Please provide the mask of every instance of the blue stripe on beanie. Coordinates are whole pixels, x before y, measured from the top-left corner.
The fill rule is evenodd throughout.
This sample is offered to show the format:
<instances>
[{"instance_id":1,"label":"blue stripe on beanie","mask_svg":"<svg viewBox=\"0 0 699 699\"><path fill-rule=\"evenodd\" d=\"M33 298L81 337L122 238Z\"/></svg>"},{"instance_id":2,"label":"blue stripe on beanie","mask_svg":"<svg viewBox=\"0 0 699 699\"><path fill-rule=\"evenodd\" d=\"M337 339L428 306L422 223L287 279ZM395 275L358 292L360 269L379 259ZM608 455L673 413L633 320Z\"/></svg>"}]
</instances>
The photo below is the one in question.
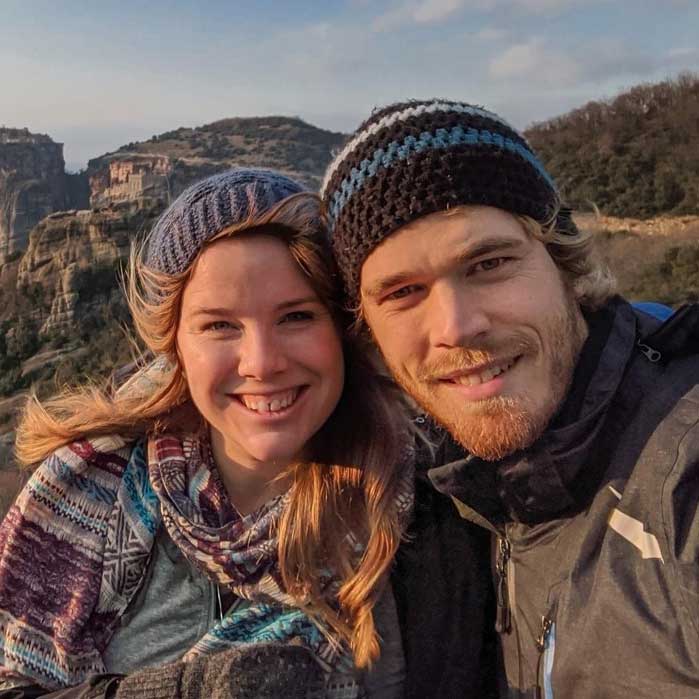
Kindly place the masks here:
<instances>
[{"instance_id":1,"label":"blue stripe on beanie","mask_svg":"<svg viewBox=\"0 0 699 699\"><path fill-rule=\"evenodd\" d=\"M353 168L349 177L344 179L332 196L332 200L328 207L329 216L334 220L342 210L351 196L360 191L367 178L374 176L380 168L388 168L398 161L407 159L413 154L429 149L443 149L458 145L491 146L508 151L522 158L532 165L553 189L553 181L538 158L528 149L513 140L498 133L473 128L463 129L460 125L449 130L439 129L432 133L426 132L421 133L419 139L409 135L400 143L393 141L384 148L377 149L370 159L363 160L357 168Z\"/></svg>"}]
</instances>

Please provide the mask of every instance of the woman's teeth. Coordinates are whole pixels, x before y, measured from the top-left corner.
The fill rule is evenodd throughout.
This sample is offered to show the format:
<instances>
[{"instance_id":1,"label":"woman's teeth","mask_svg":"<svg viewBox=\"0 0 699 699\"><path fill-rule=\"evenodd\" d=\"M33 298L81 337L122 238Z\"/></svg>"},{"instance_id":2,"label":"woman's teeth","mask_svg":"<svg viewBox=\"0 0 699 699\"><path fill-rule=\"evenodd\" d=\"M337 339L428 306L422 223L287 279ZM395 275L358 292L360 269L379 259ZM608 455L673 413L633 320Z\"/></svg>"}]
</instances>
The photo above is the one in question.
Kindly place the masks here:
<instances>
[{"instance_id":1,"label":"woman's teeth","mask_svg":"<svg viewBox=\"0 0 699 699\"><path fill-rule=\"evenodd\" d=\"M515 363L516 359L512 359L506 363L499 365L493 365L477 373L473 373L456 378L455 382L464 385L473 386L488 382L495 377L508 370Z\"/></svg>"},{"instance_id":2,"label":"woman's teeth","mask_svg":"<svg viewBox=\"0 0 699 699\"><path fill-rule=\"evenodd\" d=\"M288 407L294 403L299 393L298 387L287 391L261 396L262 395L242 394L238 397L248 409L263 413L270 413L277 412Z\"/></svg>"}]
</instances>

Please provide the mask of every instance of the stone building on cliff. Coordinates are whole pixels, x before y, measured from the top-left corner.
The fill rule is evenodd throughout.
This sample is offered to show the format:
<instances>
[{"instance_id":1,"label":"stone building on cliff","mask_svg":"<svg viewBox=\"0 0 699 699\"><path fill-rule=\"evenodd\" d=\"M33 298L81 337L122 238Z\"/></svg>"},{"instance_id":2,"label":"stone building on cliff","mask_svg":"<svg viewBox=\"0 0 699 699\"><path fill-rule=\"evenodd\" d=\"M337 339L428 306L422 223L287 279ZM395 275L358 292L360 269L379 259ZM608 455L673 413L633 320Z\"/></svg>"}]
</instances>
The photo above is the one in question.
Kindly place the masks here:
<instances>
[{"instance_id":1,"label":"stone building on cliff","mask_svg":"<svg viewBox=\"0 0 699 699\"><path fill-rule=\"evenodd\" d=\"M173 170L170 158L164 155L127 153L114 158L104 167L91 175L89 179L90 189L90 205L95 208L125 201L132 201L147 196L168 200L170 191L169 178Z\"/></svg>"}]
</instances>

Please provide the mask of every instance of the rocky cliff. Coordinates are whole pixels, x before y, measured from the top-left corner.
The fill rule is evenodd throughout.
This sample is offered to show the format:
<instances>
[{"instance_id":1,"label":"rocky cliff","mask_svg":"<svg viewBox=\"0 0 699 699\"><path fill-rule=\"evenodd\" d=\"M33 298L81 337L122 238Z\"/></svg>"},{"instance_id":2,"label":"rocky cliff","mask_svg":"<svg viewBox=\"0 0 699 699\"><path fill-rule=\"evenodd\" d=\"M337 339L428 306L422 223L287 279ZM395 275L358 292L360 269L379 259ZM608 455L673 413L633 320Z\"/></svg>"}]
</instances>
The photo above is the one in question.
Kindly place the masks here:
<instances>
[{"instance_id":1,"label":"rocky cliff","mask_svg":"<svg viewBox=\"0 0 699 699\"><path fill-rule=\"evenodd\" d=\"M92 286L99 280L94 279L97 270L112 272L109 281L103 280L101 285L114 283L113 272L127 261L131 240L140 232L149 228L162 207L160 201L140 200L94 210L76 210L51 214L40 222L31 232L27 248L17 268L16 287L22 294L28 289L41 289L40 296L51 303L35 307L34 315L39 323L40 333L45 335L55 331L68 335L81 318L75 314L81 302L84 313L90 305L103 300Z\"/></svg>"},{"instance_id":2,"label":"rocky cliff","mask_svg":"<svg viewBox=\"0 0 699 699\"><path fill-rule=\"evenodd\" d=\"M1 129L0 134L0 263L26 249L29 232L42 218L55 211L67 208L67 197L62 144L53 142L48 136L32 134L25 130L11 129Z\"/></svg>"}]
</instances>

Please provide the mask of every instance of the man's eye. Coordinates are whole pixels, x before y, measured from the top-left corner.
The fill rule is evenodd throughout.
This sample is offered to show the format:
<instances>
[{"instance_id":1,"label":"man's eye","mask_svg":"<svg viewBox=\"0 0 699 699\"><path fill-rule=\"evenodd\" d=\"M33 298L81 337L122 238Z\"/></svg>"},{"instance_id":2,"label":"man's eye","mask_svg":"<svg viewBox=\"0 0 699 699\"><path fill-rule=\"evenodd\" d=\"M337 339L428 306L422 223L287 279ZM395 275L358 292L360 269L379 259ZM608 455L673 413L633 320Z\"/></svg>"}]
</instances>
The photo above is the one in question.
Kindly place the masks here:
<instances>
[{"instance_id":1,"label":"man's eye","mask_svg":"<svg viewBox=\"0 0 699 699\"><path fill-rule=\"evenodd\" d=\"M405 298L418 291L419 291L420 287L415 284L411 284L400 288L392 292L385 297L385 301L395 300L399 300Z\"/></svg>"},{"instance_id":2,"label":"man's eye","mask_svg":"<svg viewBox=\"0 0 699 699\"><path fill-rule=\"evenodd\" d=\"M496 257L483 260L474 266L474 271L483 271L485 272L494 270L501 266L506 262L508 258L502 257Z\"/></svg>"}]
</instances>

